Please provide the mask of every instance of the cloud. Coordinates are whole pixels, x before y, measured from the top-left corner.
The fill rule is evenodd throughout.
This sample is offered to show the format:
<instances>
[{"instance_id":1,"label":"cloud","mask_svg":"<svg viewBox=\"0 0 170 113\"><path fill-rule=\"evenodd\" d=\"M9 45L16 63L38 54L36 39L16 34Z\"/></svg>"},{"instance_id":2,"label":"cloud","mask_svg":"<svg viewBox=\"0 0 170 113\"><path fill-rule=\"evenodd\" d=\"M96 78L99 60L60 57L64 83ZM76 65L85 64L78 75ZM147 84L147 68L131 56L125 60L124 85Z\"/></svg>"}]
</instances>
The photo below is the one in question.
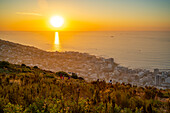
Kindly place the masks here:
<instances>
[{"instance_id":1,"label":"cloud","mask_svg":"<svg viewBox=\"0 0 170 113\"><path fill-rule=\"evenodd\" d=\"M48 4L47 0L37 0L38 4L38 10L42 13L35 13L38 11L24 12L16 12L17 15L27 15L38 16L42 16L48 13Z\"/></svg>"},{"instance_id":2,"label":"cloud","mask_svg":"<svg viewBox=\"0 0 170 113\"><path fill-rule=\"evenodd\" d=\"M33 13L21 12L16 12L16 14L21 15L29 15L38 16L42 16L42 14L38 13Z\"/></svg>"}]
</instances>

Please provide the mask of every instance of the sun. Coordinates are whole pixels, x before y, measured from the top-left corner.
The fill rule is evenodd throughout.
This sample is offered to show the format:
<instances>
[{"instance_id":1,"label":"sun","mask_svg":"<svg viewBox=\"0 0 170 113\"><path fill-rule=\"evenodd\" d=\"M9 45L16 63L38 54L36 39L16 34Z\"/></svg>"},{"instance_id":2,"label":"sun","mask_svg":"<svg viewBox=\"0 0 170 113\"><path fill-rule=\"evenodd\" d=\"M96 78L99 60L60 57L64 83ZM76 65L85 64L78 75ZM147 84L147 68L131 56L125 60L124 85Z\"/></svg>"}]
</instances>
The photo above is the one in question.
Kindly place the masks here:
<instances>
[{"instance_id":1,"label":"sun","mask_svg":"<svg viewBox=\"0 0 170 113\"><path fill-rule=\"evenodd\" d=\"M50 22L53 27L60 27L64 24L64 20L63 17L59 16L53 16L55 17L51 17Z\"/></svg>"}]
</instances>

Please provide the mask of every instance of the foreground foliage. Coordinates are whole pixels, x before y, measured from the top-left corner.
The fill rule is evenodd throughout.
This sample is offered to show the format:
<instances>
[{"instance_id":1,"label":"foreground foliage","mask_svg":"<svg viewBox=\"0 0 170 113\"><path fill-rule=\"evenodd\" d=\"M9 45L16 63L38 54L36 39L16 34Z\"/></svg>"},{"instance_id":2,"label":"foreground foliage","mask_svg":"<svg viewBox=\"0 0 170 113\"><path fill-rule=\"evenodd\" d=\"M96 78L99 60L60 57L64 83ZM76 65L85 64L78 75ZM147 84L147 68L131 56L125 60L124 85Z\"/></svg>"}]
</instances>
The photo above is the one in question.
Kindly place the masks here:
<instances>
[{"instance_id":1,"label":"foreground foliage","mask_svg":"<svg viewBox=\"0 0 170 113\"><path fill-rule=\"evenodd\" d=\"M169 102L170 90L159 90L153 87L138 87L134 86L116 83L117 84L108 84L104 81L96 81L89 83L85 82L81 77L76 77L77 75L73 74L73 76L68 74L64 72L59 72L55 73L39 69L37 66L31 67L27 66L24 64L20 65L16 65L8 63L9 62L0 61L0 113L18 113L22 112L27 113L59 113L57 112L66 113L85 113L89 112L96 113L133 113L153 113L170 112L170 100ZM65 77L64 80L59 77L64 73ZM71 79L67 79L70 75Z\"/></svg>"}]
</instances>

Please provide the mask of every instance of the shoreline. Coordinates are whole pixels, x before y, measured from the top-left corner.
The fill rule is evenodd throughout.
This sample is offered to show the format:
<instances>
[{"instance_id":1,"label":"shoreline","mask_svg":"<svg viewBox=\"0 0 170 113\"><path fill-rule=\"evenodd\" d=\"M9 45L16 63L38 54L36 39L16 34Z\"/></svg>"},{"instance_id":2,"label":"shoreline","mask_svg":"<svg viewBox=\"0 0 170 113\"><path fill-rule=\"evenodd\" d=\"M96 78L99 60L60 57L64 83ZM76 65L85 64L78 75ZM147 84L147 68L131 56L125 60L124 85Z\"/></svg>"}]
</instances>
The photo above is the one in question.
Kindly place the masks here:
<instances>
[{"instance_id":1,"label":"shoreline","mask_svg":"<svg viewBox=\"0 0 170 113\"><path fill-rule=\"evenodd\" d=\"M87 81L94 81L98 79L107 81L111 80L114 82L125 83L129 83L133 85L142 86L157 86L165 88L170 88L170 71L166 71L160 72L159 69L155 69L153 73L149 70L145 69L130 69L126 67L118 65L115 63L114 58L106 58L98 56L87 54L89 53L83 53L71 51L61 52L50 52L42 50L32 46L27 46L12 42L3 40L0 39L0 60L8 61L9 62L15 64L21 64L23 63L29 66L37 66L41 68L42 69L49 70L54 72L61 71L69 72L73 72L78 74L78 76L82 77ZM164 82L160 82L162 78L164 78Z\"/></svg>"},{"instance_id":2,"label":"shoreline","mask_svg":"<svg viewBox=\"0 0 170 113\"><path fill-rule=\"evenodd\" d=\"M46 51L53 52L57 50L62 52L67 51L77 51L83 53L88 53L92 55L99 56L106 58L110 57L115 59L115 62L119 63L121 66L128 67L132 69L138 68L143 69L148 69L152 72L155 68L164 69L170 69L169 60L169 56L170 54L167 47L168 47L169 33L151 33L153 32L146 33L126 32L120 32L118 33L114 31L109 31L108 33L104 31L102 31L98 33L94 31L92 33L88 32L77 33L69 32L59 33L59 37L60 43L59 45L54 44L55 38L55 32L47 33L42 31L25 33L25 32L20 31L18 32L12 32L0 33L1 40L2 39L7 40L13 42L19 43L25 45L33 46ZM110 38L111 34L112 35L116 36L114 38ZM154 43L152 47L150 43ZM141 38L144 37L146 38ZM165 46L160 46L163 45Z\"/></svg>"}]
</instances>

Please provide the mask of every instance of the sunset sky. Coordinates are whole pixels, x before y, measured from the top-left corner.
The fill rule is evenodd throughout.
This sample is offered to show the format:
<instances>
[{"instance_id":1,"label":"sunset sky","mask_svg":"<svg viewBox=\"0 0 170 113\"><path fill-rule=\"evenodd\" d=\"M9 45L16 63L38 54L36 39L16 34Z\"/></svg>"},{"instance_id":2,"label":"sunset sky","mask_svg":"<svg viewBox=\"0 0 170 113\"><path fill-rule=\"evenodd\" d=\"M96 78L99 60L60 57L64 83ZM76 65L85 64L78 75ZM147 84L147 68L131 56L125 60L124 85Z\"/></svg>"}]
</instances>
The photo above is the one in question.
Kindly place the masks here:
<instances>
[{"instance_id":1,"label":"sunset sky","mask_svg":"<svg viewBox=\"0 0 170 113\"><path fill-rule=\"evenodd\" d=\"M49 31L53 30L74 31L170 31L170 0L0 0L0 30L4 30L31 31L45 31L45 30ZM64 25L59 28L54 28L49 21L52 16L62 16L64 19Z\"/></svg>"}]
</instances>

